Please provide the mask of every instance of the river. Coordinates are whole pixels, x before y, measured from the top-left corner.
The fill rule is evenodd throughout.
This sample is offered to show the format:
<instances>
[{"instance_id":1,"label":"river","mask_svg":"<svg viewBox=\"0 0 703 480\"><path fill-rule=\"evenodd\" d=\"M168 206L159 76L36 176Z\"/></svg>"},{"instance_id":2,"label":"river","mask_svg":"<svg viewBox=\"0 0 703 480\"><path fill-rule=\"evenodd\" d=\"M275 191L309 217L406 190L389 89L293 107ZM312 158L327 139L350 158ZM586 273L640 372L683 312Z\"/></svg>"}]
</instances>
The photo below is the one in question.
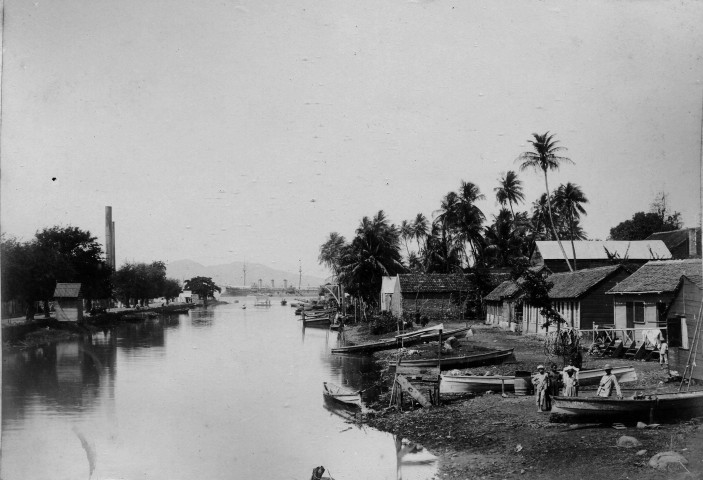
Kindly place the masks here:
<instances>
[{"instance_id":1,"label":"river","mask_svg":"<svg viewBox=\"0 0 703 480\"><path fill-rule=\"evenodd\" d=\"M403 456L397 455L396 440L392 435L352 423L325 407L322 395L323 380L360 389L368 387L378 375L370 359L332 356L328 350L337 344L336 333L323 329L304 329L290 306L253 307L253 297L239 302L131 324L83 338L3 355L1 479L5 480L50 479L255 479L309 479L313 468L323 464L334 479L428 479L436 476L437 459L425 450Z\"/></svg>"}]
</instances>

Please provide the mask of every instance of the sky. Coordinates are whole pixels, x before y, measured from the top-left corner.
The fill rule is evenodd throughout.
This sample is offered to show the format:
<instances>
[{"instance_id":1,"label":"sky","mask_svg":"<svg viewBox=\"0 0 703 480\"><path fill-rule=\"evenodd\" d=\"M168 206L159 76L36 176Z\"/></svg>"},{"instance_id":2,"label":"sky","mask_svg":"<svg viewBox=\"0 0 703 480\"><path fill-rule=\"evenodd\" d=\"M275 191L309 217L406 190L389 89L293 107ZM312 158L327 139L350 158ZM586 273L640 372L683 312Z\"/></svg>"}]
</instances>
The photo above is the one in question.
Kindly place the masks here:
<instances>
[{"instance_id":1,"label":"sky","mask_svg":"<svg viewBox=\"0 0 703 480\"><path fill-rule=\"evenodd\" d=\"M313 275L328 274L317 262L319 247L333 230L350 239L363 216L372 216L382 208L396 224L421 212L431 218L442 197L465 181L476 183L487 198L478 204L489 219L500 210L493 192L502 173L519 168L515 161L533 132L553 132L574 163L550 175L550 188L569 181L580 185L589 200L583 226L590 239L606 239L610 228L649 207L657 192L666 191L671 209L681 212L685 226L699 225L701 197L701 118L703 87L703 2L655 0L570 2L525 0L419 1L121 0L4 1L0 206L1 232L27 240L43 227L72 225L88 230L103 243L105 205L113 206L117 262L190 259L209 265L244 260ZM529 205L545 190L540 172L519 172Z\"/></svg>"}]
</instances>

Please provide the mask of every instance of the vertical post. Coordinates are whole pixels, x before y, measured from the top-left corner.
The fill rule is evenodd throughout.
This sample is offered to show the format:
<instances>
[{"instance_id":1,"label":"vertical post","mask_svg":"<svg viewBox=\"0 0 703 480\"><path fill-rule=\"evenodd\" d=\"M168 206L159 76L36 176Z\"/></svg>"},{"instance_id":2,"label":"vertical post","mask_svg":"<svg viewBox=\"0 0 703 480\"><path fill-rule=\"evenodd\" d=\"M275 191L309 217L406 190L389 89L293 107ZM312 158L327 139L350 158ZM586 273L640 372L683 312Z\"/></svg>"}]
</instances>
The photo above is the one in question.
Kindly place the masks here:
<instances>
[{"instance_id":1,"label":"vertical post","mask_svg":"<svg viewBox=\"0 0 703 480\"><path fill-rule=\"evenodd\" d=\"M442 340L442 329L440 329L439 332L439 336L438 355L438 367L441 374L441 360Z\"/></svg>"}]
</instances>

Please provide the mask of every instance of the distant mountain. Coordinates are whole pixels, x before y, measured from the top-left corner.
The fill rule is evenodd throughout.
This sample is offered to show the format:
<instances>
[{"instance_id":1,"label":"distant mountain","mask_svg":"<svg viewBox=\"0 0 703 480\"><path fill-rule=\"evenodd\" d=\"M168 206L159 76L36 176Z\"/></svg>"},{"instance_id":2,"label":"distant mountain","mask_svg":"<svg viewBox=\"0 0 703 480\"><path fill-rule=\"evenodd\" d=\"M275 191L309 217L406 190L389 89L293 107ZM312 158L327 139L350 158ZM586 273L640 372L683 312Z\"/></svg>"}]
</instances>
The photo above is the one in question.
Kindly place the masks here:
<instances>
[{"instance_id":1,"label":"distant mountain","mask_svg":"<svg viewBox=\"0 0 703 480\"><path fill-rule=\"evenodd\" d=\"M167 266L167 276L181 281L198 276L211 277L217 285L222 287L226 285L239 286L244 285L243 268L244 262L234 262L220 265L206 266L191 260L185 259L171 262ZM298 287L300 273L277 270L260 264L246 263L246 285L248 286L262 279L262 285L270 287L272 279L276 288L283 287L285 279L288 286ZM301 287L318 286L325 282L324 278L306 275L302 275Z\"/></svg>"}]
</instances>

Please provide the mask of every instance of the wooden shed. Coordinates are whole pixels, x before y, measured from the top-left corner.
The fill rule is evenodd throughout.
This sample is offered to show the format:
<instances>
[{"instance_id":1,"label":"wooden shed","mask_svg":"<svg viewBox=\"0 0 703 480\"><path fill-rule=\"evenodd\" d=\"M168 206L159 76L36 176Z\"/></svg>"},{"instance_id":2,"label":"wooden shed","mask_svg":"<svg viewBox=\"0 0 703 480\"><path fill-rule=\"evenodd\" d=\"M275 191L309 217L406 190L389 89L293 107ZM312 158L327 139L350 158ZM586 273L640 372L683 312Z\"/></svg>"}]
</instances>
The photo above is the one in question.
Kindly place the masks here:
<instances>
[{"instance_id":1,"label":"wooden shed","mask_svg":"<svg viewBox=\"0 0 703 480\"><path fill-rule=\"evenodd\" d=\"M438 320L450 318L451 319L459 319L471 287L471 283L464 274L434 274L401 274L397 276L398 280L395 284L395 290L391 302L391 311L395 316L400 318L404 316L408 319L413 320L419 315Z\"/></svg>"},{"instance_id":2,"label":"wooden shed","mask_svg":"<svg viewBox=\"0 0 703 480\"><path fill-rule=\"evenodd\" d=\"M695 348L694 339L697 323L701 321L701 307L703 300L703 286L700 275L694 281L683 275L680 280L673 299L666 312L667 329L666 334L669 347L669 359L670 369L676 371L679 375L683 375L687 365L692 365L691 377L699 381L703 381L703 348Z\"/></svg>"},{"instance_id":3,"label":"wooden shed","mask_svg":"<svg viewBox=\"0 0 703 480\"><path fill-rule=\"evenodd\" d=\"M83 299L80 283L57 283L53 297L55 302L54 306L56 319L60 321L66 321L83 322Z\"/></svg>"},{"instance_id":4,"label":"wooden shed","mask_svg":"<svg viewBox=\"0 0 703 480\"><path fill-rule=\"evenodd\" d=\"M483 298L486 304L486 316L485 323L514 331L522 321L522 303L520 299L522 293L517 283L511 280L504 281Z\"/></svg>"},{"instance_id":5,"label":"wooden shed","mask_svg":"<svg viewBox=\"0 0 703 480\"><path fill-rule=\"evenodd\" d=\"M549 292L549 296L555 308L566 321L567 326L577 329L593 329L595 325L601 326L613 324L613 296L605 295L607 291L619 282L625 279L629 274L624 267L616 265L554 274L547 277L547 281L553 284ZM544 334L548 333L542 326L546 320L540 313L538 308L526 303L523 308L523 334Z\"/></svg>"}]
</instances>

